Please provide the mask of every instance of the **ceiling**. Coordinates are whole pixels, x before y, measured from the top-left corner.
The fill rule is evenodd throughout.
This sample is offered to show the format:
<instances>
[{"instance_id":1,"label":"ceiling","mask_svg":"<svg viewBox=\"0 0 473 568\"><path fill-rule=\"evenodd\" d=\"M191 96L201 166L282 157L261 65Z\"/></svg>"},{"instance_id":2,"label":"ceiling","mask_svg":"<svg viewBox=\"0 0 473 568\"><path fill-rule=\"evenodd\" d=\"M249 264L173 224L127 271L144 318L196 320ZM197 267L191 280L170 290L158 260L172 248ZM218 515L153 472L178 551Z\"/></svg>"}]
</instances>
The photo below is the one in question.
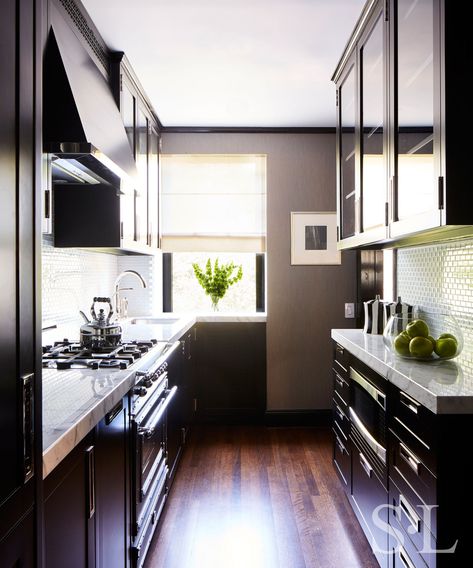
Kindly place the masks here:
<instances>
[{"instance_id":1,"label":"ceiling","mask_svg":"<svg viewBox=\"0 0 473 568\"><path fill-rule=\"evenodd\" d=\"M125 52L164 126L262 127L329 127L335 125L334 88L330 78L366 0L198 0L81 0L110 49Z\"/></svg>"}]
</instances>

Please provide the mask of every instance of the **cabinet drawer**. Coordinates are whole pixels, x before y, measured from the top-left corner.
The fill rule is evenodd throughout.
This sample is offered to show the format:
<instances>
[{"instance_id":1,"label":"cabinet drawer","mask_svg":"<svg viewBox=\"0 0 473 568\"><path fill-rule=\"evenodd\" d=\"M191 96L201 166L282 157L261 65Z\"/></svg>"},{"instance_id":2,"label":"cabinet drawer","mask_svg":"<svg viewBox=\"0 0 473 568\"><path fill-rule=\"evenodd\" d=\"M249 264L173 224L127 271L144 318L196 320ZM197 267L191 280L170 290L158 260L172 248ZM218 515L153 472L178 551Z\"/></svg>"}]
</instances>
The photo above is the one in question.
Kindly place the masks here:
<instances>
[{"instance_id":1,"label":"cabinet drawer","mask_svg":"<svg viewBox=\"0 0 473 568\"><path fill-rule=\"evenodd\" d=\"M339 344L335 342L334 345L334 367L344 378L348 378L349 358L349 352L343 347Z\"/></svg>"},{"instance_id":2,"label":"cabinet drawer","mask_svg":"<svg viewBox=\"0 0 473 568\"><path fill-rule=\"evenodd\" d=\"M391 527L396 533L396 537L392 534L389 535L389 548L392 561L391 568L427 568L427 565L409 538L402 526L400 526L396 519L390 521Z\"/></svg>"},{"instance_id":3,"label":"cabinet drawer","mask_svg":"<svg viewBox=\"0 0 473 568\"><path fill-rule=\"evenodd\" d=\"M390 437L392 463L391 461L390 473L395 481L397 475L404 479L427 505L436 505L436 495L437 481L435 477L424 464L416 453L405 442L400 440L392 431ZM414 502L414 507L418 504ZM403 488L398 485L402 491Z\"/></svg>"},{"instance_id":4,"label":"cabinet drawer","mask_svg":"<svg viewBox=\"0 0 473 568\"><path fill-rule=\"evenodd\" d=\"M334 388L334 397L341 406L345 413L348 413L348 409L350 398L350 394L349 383L344 379L340 376L340 374L333 370Z\"/></svg>"},{"instance_id":5,"label":"cabinet drawer","mask_svg":"<svg viewBox=\"0 0 473 568\"><path fill-rule=\"evenodd\" d=\"M402 527L412 541L418 551L422 551L426 545L433 551L436 547L435 539L428 527L429 522L427 516L424 520L424 509L419 506L413 499L411 502L407 495L398 489L396 485L391 481L389 490L390 504L393 508L390 511L390 523L395 527L397 522Z\"/></svg>"},{"instance_id":6,"label":"cabinet drawer","mask_svg":"<svg viewBox=\"0 0 473 568\"><path fill-rule=\"evenodd\" d=\"M404 433L409 434L421 444L420 452L427 450L427 447L434 455L436 450L435 443L436 438L435 433L435 415L412 397L395 386L391 384L389 386L389 395L391 415L391 421L390 425L402 438ZM429 462L429 456L423 455L424 461ZM426 450L421 450L423 446Z\"/></svg>"},{"instance_id":7,"label":"cabinet drawer","mask_svg":"<svg viewBox=\"0 0 473 568\"><path fill-rule=\"evenodd\" d=\"M333 432L333 458L335 469L340 479L347 494L350 494L351 488L351 458L349 450L348 442L342 440L342 439L338 432L334 429Z\"/></svg>"},{"instance_id":8,"label":"cabinet drawer","mask_svg":"<svg viewBox=\"0 0 473 568\"><path fill-rule=\"evenodd\" d=\"M352 497L356 507L361 515L357 515L361 523L370 544L373 548L373 538L375 542L377 549L384 552L384 554L379 554L374 550L379 562L383 565L386 559L386 553L388 545L387 532L375 524L374 517L376 513L376 508L384 505L377 513L378 518L387 524L388 518L388 494L383 484L377 475L373 466L369 461L368 457L354 444L352 446Z\"/></svg>"},{"instance_id":9,"label":"cabinet drawer","mask_svg":"<svg viewBox=\"0 0 473 568\"><path fill-rule=\"evenodd\" d=\"M342 403L339 398L338 401L333 398L333 420L335 429L339 431L343 437L345 444L349 437L350 431L350 422L347 416L342 408Z\"/></svg>"}]
</instances>

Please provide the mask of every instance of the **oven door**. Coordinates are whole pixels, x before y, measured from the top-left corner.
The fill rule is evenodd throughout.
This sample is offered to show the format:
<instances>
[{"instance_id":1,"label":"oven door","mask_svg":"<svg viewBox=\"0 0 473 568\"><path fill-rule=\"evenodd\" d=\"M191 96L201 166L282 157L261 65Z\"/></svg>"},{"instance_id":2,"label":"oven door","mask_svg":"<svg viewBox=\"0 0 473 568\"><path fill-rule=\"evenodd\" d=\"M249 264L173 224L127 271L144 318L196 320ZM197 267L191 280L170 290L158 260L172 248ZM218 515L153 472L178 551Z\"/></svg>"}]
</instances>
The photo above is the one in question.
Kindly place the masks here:
<instances>
[{"instance_id":1,"label":"oven door","mask_svg":"<svg viewBox=\"0 0 473 568\"><path fill-rule=\"evenodd\" d=\"M163 473L167 467L166 458L166 411L178 387L167 390L167 379L164 379L148 404L144 405L141 411L132 421L132 432L135 443L134 494L135 505L134 536L139 534L148 514L148 510L156 498L156 493L163 490L162 483Z\"/></svg>"},{"instance_id":2,"label":"oven door","mask_svg":"<svg viewBox=\"0 0 473 568\"><path fill-rule=\"evenodd\" d=\"M365 442L381 460L385 465L386 461L386 394L365 377L350 366L350 415L352 426L356 427L359 433Z\"/></svg>"}]
</instances>

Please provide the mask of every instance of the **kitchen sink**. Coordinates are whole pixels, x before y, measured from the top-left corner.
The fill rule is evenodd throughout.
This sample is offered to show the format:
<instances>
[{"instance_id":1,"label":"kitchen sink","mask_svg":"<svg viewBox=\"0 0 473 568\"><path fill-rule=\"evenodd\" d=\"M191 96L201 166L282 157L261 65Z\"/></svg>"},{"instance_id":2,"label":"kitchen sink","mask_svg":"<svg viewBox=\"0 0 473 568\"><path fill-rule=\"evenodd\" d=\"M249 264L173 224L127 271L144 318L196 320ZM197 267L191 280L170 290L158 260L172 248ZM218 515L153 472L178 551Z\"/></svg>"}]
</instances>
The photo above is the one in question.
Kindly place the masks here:
<instances>
[{"instance_id":1,"label":"kitchen sink","mask_svg":"<svg viewBox=\"0 0 473 568\"><path fill-rule=\"evenodd\" d=\"M160 325L172 325L178 322L182 318L174 317L144 317L140 318L134 318L129 322L132 324L139 324Z\"/></svg>"}]
</instances>

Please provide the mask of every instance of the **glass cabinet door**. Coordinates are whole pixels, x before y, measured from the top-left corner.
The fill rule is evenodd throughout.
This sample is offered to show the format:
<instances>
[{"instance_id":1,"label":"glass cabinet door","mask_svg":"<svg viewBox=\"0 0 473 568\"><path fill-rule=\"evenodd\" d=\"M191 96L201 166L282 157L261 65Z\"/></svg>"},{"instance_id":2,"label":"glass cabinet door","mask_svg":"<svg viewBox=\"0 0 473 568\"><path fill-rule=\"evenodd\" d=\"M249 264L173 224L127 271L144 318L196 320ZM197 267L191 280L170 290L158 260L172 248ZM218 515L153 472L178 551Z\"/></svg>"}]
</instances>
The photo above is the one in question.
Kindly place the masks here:
<instances>
[{"instance_id":1,"label":"glass cabinet door","mask_svg":"<svg viewBox=\"0 0 473 568\"><path fill-rule=\"evenodd\" d=\"M387 198L387 185L385 143L385 76L384 21L382 12L380 12L360 48L361 117L360 121L361 151L362 232L372 229L385 226L385 214Z\"/></svg>"},{"instance_id":2,"label":"glass cabinet door","mask_svg":"<svg viewBox=\"0 0 473 568\"><path fill-rule=\"evenodd\" d=\"M339 203L340 211L340 240L355 235L355 216L357 195L355 188L355 160L356 138L355 130L356 110L356 93L355 66L353 62L338 89L339 103L339 165L340 187Z\"/></svg>"},{"instance_id":3,"label":"glass cabinet door","mask_svg":"<svg viewBox=\"0 0 473 568\"><path fill-rule=\"evenodd\" d=\"M147 216L148 186L148 119L139 107L138 109L137 116L137 141L136 162L138 173L138 186L135 190L135 241L143 244L147 244L148 237L147 232L147 227L148 223Z\"/></svg>"},{"instance_id":4,"label":"glass cabinet door","mask_svg":"<svg viewBox=\"0 0 473 568\"><path fill-rule=\"evenodd\" d=\"M397 196L394 218L400 221L424 213L438 210L438 189L436 185L434 154L434 0L398 0L396 9L397 35L396 39L397 61L397 122L395 136L397 170L396 174Z\"/></svg>"},{"instance_id":5,"label":"glass cabinet door","mask_svg":"<svg viewBox=\"0 0 473 568\"><path fill-rule=\"evenodd\" d=\"M159 135L152 126L150 130L148 165L148 245L154 248L159 248L159 160Z\"/></svg>"},{"instance_id":6,"label":"glass cabinet door","mask_svg":"<svg viewBox=\"0 0 473 568\"><path fill-rule=\"evenodd\" d=\"M120 205L121 237L123 244L134 242L135 234L134 201L134 187L129 180L121 180ZM135 156L135 124L136 100L125 80L122 80L121 103L120 108L123 122L133 156Z\"/></svg>"}]
</instances>

